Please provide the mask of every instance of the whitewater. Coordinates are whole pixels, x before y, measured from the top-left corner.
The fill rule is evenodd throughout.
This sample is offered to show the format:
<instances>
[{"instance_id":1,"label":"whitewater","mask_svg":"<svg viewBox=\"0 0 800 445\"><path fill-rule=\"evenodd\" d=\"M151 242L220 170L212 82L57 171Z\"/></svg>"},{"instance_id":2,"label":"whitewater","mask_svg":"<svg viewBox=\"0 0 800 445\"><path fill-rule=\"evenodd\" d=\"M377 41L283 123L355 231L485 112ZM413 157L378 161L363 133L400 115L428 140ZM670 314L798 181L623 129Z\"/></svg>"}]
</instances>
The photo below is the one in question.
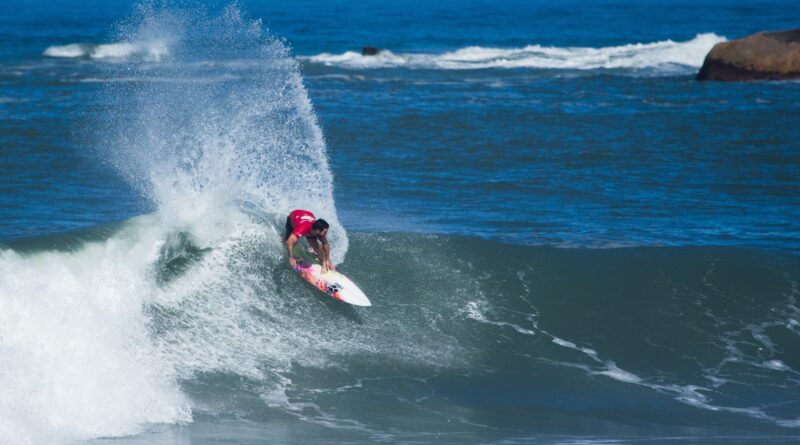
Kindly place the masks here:
<instances>
[{"instance_id":1,"label":"whitewater","mask_svg":"<svg viewBox=\"0 0 800 445\"><path fill-rule=\"evenodd\" d=\"M234 6L215 17L178 9L159 9L145 5L118 30L121 43L93 54L133 54L143 41L169 42L169 50L147 51L140 64L108 67L139 79L155 74L173 79L168 85L129 85L108 87L104 94L117 105L97 123L98 157L115 168L155 206L155 213L128 221L110 237L74 245L63 251L26 252L3 250L0 254L0 293L3 299L1 346L3 361L15 366L3 368L0 380L8 390L0 403L0 436L5 443L58 443L137 433L145 424L190 422L192 409L178 382L200 372L219 371L263 378L263 356L278 356L285 367L293 356L304 358L306 340L285 334L248 314L256 308L265 311L263 295L279 295L278 287L254 278L239 264L256 251L273 264L282 263L277 222L294 207L311 208L329 221L334 262L341 262L347 252L347 237L337 218L324 142L296 64L282 43L266 34L258 21L243 18ZM260 72L247 86L232 92L218 85L198 85L193 81L199 69L193 62L223 56L260 60ZM202 261L175 282L165 279L176 258L186 260L186 249L204 253ZM160 312L181 309L181 331L155 326ZM256 217L247 217L243 209L259 209Z\"/></svg>"},{"instance_id":2,"label":"whitewater","mask_svg":"<svg viewBox=\"0 0 800 445\"><path fill-rule=\"evenodd\" d=\"M713 33L697 34L694 39L684 42L665 41L650 43L637 43L608 47L554 47L535 44L519 48L499 48L471 46L440 54L430 53L395 53L388 49L381 50L375 55L364 55L360 52L350 51L340 54L323 53L299 58L309 62L352 69L400 68L424 69L461 70L497 68L502 69L541 69L574 70L621 69L634 70L653 69L664 74L673 74L701 67L706 54L716 44L727 40Z\"/></svg>"},{"instance_id":3,"label":"whitewater","mask_svg":"<svg viewBox=\"0 0 800 445\"><path fill-rule=\"evenodd\" d=\"M654 74L671 75L699 68L708 51L716 44L728 40L713 33L704 33L686 42L665 41L649 43L637 43L608 47L553 47L534 44L519 48L504 48L471 46L443 53L397 53L387 49L380 49L376 55L365 55L360 52L349 51L339 54L324 53L298 56L299 61L349 69L370 69L393 68L459 70L494 69L621 70L640 71L651 70ZM83 44L76 43L49 46L42 55L58 58L117 59L129 59L133 58L157 61L169 51L162 40L152 39L133 43Z\"/></svg>"}]
</instances>

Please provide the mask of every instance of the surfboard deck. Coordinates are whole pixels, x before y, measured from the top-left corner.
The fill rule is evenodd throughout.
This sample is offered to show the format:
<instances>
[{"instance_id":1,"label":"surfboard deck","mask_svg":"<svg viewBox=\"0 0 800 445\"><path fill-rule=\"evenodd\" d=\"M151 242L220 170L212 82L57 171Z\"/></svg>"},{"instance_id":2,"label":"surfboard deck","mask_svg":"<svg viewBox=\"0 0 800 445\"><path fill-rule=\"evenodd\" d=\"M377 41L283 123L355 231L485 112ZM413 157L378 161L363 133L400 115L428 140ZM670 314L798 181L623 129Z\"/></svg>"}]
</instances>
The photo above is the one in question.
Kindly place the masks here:
<instances>
[{"instance_id":1,"label":"surfboard deck","mask_svg":"<svg viewBox=\"0 0 800 445\"><path fill-rule=\"evenodd\" d=\"M352 305L368 307L371 303L364 293L350 279L340 272L331 270L323 274L320 262L314 254L308 250L298 242L293 249L293 255L297 261L297 265L294 269L300 276L322 292L336 299Z\"/></svg>"}]
</instances>

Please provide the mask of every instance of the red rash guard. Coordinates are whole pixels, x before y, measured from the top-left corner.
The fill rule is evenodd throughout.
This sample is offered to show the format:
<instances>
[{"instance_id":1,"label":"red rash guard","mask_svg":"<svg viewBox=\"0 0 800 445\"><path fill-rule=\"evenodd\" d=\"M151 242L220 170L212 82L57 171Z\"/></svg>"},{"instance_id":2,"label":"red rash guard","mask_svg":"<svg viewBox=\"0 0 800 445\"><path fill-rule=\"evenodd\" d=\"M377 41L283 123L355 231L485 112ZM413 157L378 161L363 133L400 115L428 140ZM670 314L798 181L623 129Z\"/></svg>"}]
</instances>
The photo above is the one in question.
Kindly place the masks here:
<instances>
[{"instance_id":1,"label":"red rash guard","mask_svg":"<svg viewBox=\"0 0 800 445\"><path fill-rule=\"evenodd\" d=\"M289 218L292 224L293 229L291 233L299 239L303 236L307 236L312 228L312 226L316 219L312 213L308 211L299 209L293 211L289 214Z\"/></svg>"}]
</instances>

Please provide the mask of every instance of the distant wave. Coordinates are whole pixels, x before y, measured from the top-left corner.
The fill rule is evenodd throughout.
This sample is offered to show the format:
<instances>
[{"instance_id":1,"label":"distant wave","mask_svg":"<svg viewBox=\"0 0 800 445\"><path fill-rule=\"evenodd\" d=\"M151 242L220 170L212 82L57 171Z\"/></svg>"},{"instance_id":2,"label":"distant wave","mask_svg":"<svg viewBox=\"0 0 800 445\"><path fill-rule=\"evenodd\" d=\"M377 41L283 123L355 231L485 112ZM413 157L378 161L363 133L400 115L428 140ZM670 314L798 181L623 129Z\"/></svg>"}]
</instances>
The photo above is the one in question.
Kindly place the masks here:
<instances>
[{"instance_id":1,"label":"distant wave","mask_svg":"<svg viewBox=\"0 0 800 445\"><path fill-rule=\"evenodd\" d=\"M398 53L385 49L372 56L367 56L355 51L349 51L339 54L325 53L309 56L298 56L297 60L348 69L406 68L413 69L461 70L474 69L510 69L517 68L582 70L605 69L655 69L661 71L674 71L688 68L695 69L700 67L706 55L714 45L727 39L712 33L705 33L683 43L670 40L650 43L635 43L617 46L595 48L591 47L552 47L537 45L530 45L520 48L502 48L470 46L446 53ZM150 41L152 42L95 44L77 43L49 47L43 52L44 56L58 58L115 59L137 58L157 62L170 54L169 47L165 41Z\"/></svg>"},{"instance_id":2,"label":"distant wave","mask_svg":"<svg viewBox=\"0 0 800 445\"><path fill-rule=\"evenodd\" d=\"M298 58L304 61L350 69L397 68L459 70L470 69L508 68L569 69L581 70L602 69L637 69L687 67L700 67L709 50L716 44L727 40L713 33L703 33L688 41L678 42L670 40L651 43L637 43L600 48L584 47L551 47L536 45L508 49L476 46L471 46L440 54L430 53L395 53L389 50L384 50L373 56L366 56L352 50L341 54L324 53Z\"/></svg>"},{"instance_id":3,"label":"distant wave","mask_svg":"<svg viewBox=\"0 0 800 445\"><path fill-rule=\"evenodd\" d=\"M144 58L150 60L159 60L170 52L164 42L149 42L147 43L122 43L100 44L91 44L75 43L58 46L50 46L42 54L49 57L62 58L118 59L136 57Z\"/></svg>"}]
</instances>

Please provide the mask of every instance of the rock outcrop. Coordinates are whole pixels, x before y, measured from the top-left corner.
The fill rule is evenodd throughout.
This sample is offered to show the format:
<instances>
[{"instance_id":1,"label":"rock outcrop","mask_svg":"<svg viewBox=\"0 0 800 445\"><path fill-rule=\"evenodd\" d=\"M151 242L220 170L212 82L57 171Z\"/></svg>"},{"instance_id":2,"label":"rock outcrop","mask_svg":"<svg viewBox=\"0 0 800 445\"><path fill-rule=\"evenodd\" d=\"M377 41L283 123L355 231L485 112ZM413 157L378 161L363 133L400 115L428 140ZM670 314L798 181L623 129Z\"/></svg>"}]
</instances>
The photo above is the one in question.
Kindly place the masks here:
<instances>
[{"instance_id":1,"label":"rock outcrop","mask_svg":"<svg viewBox=\"0 0 800 445\"><path fill-rule=\"evenodd\" d=\"M374 56L378 54L381 50L379 48L373 47L363 47L361 53L364 56Z\"/></svg>"},{"instance_id":2,"label":"rock outcrop","mask_svg":"<svg viewBox=\"0 0 800 445\"><path fill-rule=\"evenodd\" d=\"M762 32L744 38L716 44L706 57L702 67L697 76L698 80L740 81L753 80L783 80L800 78L800 29L790 31L776 32Z\"/></svg>"}]
</instances>

